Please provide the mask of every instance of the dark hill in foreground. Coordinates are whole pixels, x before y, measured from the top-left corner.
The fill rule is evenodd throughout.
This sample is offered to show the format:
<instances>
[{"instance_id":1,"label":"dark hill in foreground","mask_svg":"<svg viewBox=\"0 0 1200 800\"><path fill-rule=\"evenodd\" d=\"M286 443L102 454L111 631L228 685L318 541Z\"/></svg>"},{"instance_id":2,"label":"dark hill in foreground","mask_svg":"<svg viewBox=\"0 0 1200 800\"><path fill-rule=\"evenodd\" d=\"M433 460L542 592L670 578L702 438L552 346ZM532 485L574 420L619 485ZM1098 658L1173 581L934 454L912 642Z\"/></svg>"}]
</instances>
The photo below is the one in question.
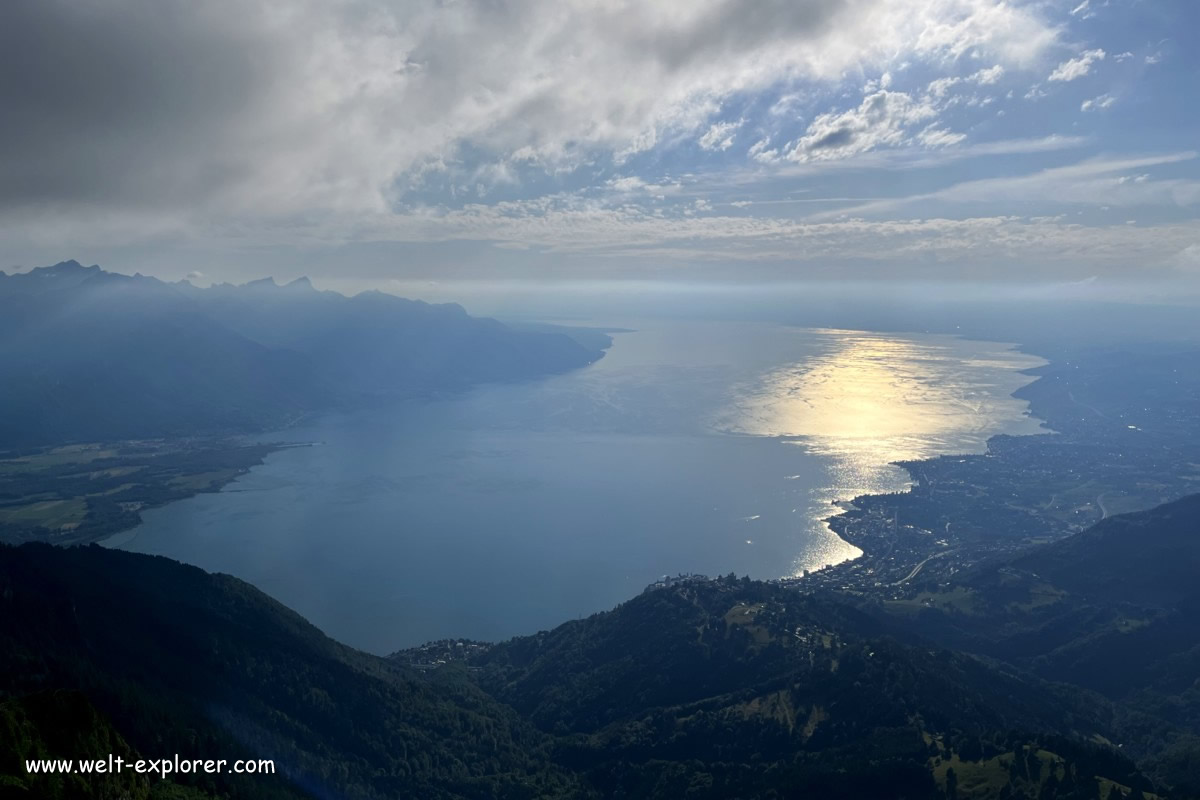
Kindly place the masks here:
<instances>
[{"instance_id":1,"label":"dark hill in foreground","mask_svg":"<svg viewBox=\"0 0 1200 800\"><path fill-rule=\"evenodd\" d=\"M1200 494L1151 509L1109 518L1071 537L980 569L941 586L925 588L906 600L883 605L889 616L907 628L940 644L1000 659L1050 680L1073 683L1100 693L1131 711L1123 730L1143 753L1157 753L1155 770L1189 796L1200 795ZM1160 722L1178 726L1169 734ZM1153 719L1138 722L1139 713Z\"/></svg>"},{"instance_id":2,"label":"dark hill in foreground","mask_svg":"<svg viewBox=\"0 0 1200 800\"><path fill-rule=\"evenodd\" d=\"M726 579L647 593L617 609L493 648L473 676L455 665L426 674L340 646L294 614L242 582L163 559L91 547L68 549L29 545L0 548L0 720L5 758L0 771L10 797L164 796L169 784L126 778L71 784L27 776L25 757L99 757L122 752L152 758L179 753L196 758L273 757L281 773L273 777L204 776L177 782L199 797L779 797L803 793L826 797L942 797L946 783L987 781L1038 791L1051 780L1081 787L1152 787L1129 761L1098 742L1109 726L1110 709L943 650L907 646L881 635L876 623L852 609L757 582Z\"/></svg>"},{"instance_id":3,"label":"dark hill in foreground","mask_svg":"<svg viewBox=\"0 0 1200 800\"><path fill-rule=\"evenodd\" d=\"M468 660L423 672L343 647L247 584L163 559L96 548L58 549L42 545L0 548L0 737L0 784L12 796L438 797L855 798L1052 798L1195 797L1196 646L1191 595L1163 556L1189 553L1200 507L1192 500L1111 520L1081 536L882 608L833 593L806 593L745 579L694 580L647 592L610 611L491 647L472 644ZM109 753L274 758L282 773L272 778L209 777L181 782L192 795L171 795L176 783L53 783L24 774L23 758L104 756ZM1074 558L1093 572L1084 583L1069 584Z\"/></svg>"},{"instance_id":4,"label":"dark hill in foreground","mask_svg":"<svg viewBox=\"0 0 1200 800\"><path fill-rule=\"evenodd\" d=\"M950 769L963 788L956 796L1001 796L969 791L969 786L1007 788L1008 796L1039 795L1054 775L1055 797L1088 797L1116 781L1127 787L1150 785L1115 748L1096 745L1112 736L1116 709L1092 695L1040 682L947 650L903 643L837 598L808 597L775 585L731 578L700 580L648 592L606 613L502 644L475 658L482 687L561 739L559 761L580 771L607 796L696 797L942 797ZM1045 759L1035 776L1028 772L1030 759Z\"/></svg>"},{"instance_id":5,"label":"dark hill in foreground","mask_svg":"<svg viewBox=\"0 0 1200 800\"><path fill-rule=\"evenodd\" d=\"M27 777L22 763L26 757L97 758L129 748L147 758L272 758L281 774L250 779L226 775L182 781L212 797L510 797L569 796L574 781L548 762L548 738L464 680L446 674L431 682L387 661L360 653L330 640L297 615L241 581L162 559L93 547L68 549L28 545L0 548L0 734L1 785L14 797L101 797L108 786L88 784L93 794L55 793L47 780ZM80 732L70 740L61 734L64 729Z\"/></svg>"},{"instance_id":6,"label":"dark hill in foreground","mask_svg":"<svg viewBox=\"0 0 1200 800\"><path fill-rule=\"evenodd\" d=\"M1004 565L1009 569L1036 575L1080 600L1108 604L1126 603L1171 608L1200 594L1200 495L1194 495L1146 511L1111 517L1080 533L1013 560Z\"/></svg>"}]
</instances>

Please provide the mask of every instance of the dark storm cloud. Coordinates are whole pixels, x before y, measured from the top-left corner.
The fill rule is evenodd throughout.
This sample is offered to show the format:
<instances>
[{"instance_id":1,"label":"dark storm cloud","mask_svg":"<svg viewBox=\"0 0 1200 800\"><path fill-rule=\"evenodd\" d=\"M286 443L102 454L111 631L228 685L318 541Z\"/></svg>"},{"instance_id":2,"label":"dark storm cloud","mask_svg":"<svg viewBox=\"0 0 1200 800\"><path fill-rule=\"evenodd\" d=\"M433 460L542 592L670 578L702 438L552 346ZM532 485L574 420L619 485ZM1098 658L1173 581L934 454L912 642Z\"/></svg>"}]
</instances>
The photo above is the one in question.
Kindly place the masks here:
<instances>
[{"instance_id":1,"label":"dark storm cloud","mask_svg":"<svg viewBox=\"0 0 1200 800\"><path fill-rule=\"evenodd\" d=\"M847 128L841 128L823 136L819 139L813 142L809 147L810 150L815 150L845 146L853 143L855 136L854 132Z\"/></svg>"},{"instance_id":2,"label":"dark storm cloud","mask_svg":"<svg viewBox=\"0 0 1200 800\"><path fill-rule=\"evenodd\" d=\"M711 59L733 52L752 50L776 41L795 40L803 41L824 33L842 14L849 13L860 4L852 0L757 0L756 2L720 4L711 8L685 25L657 32L651 37L636 37L630 41L632 45L656 53L661 63L670 71L706 65ZM625 14L618 18L628 20L631 15Z\"/></svg>"},{"instance_id":3,"label":"dark storm cloud","mask_svg":"<svg viewBox=\"0 0 1200 800\"><path fill-rule=\"evenodd\" d=\"M152 204L205 196L234 179L245 166L228 146L248 131L240 126L276 78L277 56L254 31L258 24L248 4L196 2L181 0L6 0L0 8L0 207L108 203Z\"/></svg>"}]
</instances>

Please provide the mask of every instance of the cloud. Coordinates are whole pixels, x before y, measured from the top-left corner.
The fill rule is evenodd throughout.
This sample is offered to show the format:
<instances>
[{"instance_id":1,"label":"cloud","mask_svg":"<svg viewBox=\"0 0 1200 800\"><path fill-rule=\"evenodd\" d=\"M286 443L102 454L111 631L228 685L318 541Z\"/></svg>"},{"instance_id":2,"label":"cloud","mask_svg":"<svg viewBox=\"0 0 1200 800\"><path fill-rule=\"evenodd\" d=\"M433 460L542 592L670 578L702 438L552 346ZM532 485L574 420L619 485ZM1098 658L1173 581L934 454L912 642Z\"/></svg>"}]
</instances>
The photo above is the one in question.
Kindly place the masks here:
<instances>
[{"instance_id":1,"label":"cloud","mask_svg":"<svg viewBox=\"0 0 1200 800\"><path fill-rule=\"evenodd\" d=\"M929 83L927 87L927 92L931 95L937 98L945 97L953 87L963 82L963 78L955 76L946 76L934 80Z\"/></svg>"},{"instance_id":2,"label":"cloud","mask_svg":"<svg viewBox=\"0 0 1200 800\"><path fill-rule=\"evenodd\" d=\"M1093 63L1103 60L1107 56L1103 49L1094 49L1083 52L1077 57L1061 63L1046 79L1052 81L1068 82L1084 76L1088 74Z\"/></svg>"},{"instance_id":3,"label":"cloud","mask_svg":"<svg viewBox=\"0 0 1200 800\"><path fill-rule=\"evenodd\" d=\"M884 72L876 79L868 80L863 89L863 94L871 94L876 92L881 89L887 89L891 87L893 82L893 75L889 72Z\"/></svg>"},{"instance_id":4,"label":"cloud","mask_svg":"<svg viewBox=\"0 0 1200 800\"><path fill-rule=\"evenodd\" d=\"M865 97L857 107L840 113L829 112L817 116L808 127L804 135L790 145L783 157L788 160L798 162L843 158L885 146L896 146L909 141L909 127L937 116L936 109L928 99L915 99L906 93L881 90Z\"/></svg>"},{"instance_id":5,"label":"cloud","mask_svg":"<svg viewBox=\"0 0 1200 800\"><path fill-rule=\"evenodd\" d=\"M355 243L480 243L488 258L535 258L546 252L603 261L612 270L672 264L761 262L778 271L870 262L864 274L882 275L895 261L930 264L953 275L955 259L989 265L1094 262L1090 275L1121 263L1160 264L1198 242L1194 222L1176 222L1198 204L1197 180L1165 174L1167 161L1116 157L1046 170L1070 148L1099 150L1107 140L1055 135L1056 115L1022 117L1034 108L1001 100L1006 90L1052 73L1030 94L1089 73L1105 51L1064 51L1099 0L1062 6L1037 0L731 0L564 0L549 4L535 0L102 0L15 0L0 7L0 235L18 259L68 245L95 250L182 253L215 277L219 257L251 262L270 247L278 260ZM1138 210L1139 226L1084 226L1038 217L1064 205L1159 206L1164 226ZM902 184L922 193L852 210L856 215L927 213L933 201L949 219L802 219L803 210L864 202ZM1111 107L1110 95L1083 102L1085 112ZM1003 176L945 186L965 174ZM437 255L410 268L439 271Z\"/></svg>"},{"instance_id":6,"label":"cloud","mask_svg":"<svg viewBox=\"0 0 1200 800\"><path fill-rule=\"evenodd\" d=\"M7 121L0 131L0 213L63 211L64 218L143 217L147 229L203 229L217 220L375 213L442 181L474 191L532 169L551 176L605 159L628 159L688 134L702 139L725 100L783 86L834 85L850 72L914 60L942 64L969 55L1012 66L1034 64L1060 35L1035 5L986 0L845 0L763 0L750 9L736 0L670 0L654 4L467 0L357 0L350 2L251 0L107 0L103 3L19 0L0 5L0 99ZM471 179L482 164L492 164L490 176ZM720 150L729 133L710 141Z\"/></svg>"},{"instance_id":7,"label":"cloud","mask_svg":"<svg viewBox=\"0 0 1200 800\"><path fill-rule=\"evenodd\" d=\"M1106 93L1095 98L1083 101L1081 105L1081 111L1085 112L1102 110L1110 108L1116 102L1116 98L1111 95Z\"/></svg>"},{"instance_id":8,"label":"cloud","mask_svg":"<svg viewBox=\"0 0 1200 800\"><path fill-rule=\"evenodd\" d=\"M938 128L933 125L930 125L918 134L917 139L920 143L928 147L938 148L945 147L959 143L966 138L965 134L953 132L943 128Z\"/></svg>"},{"instance_id":9,"label":"cloud","mask_svg":"<svg viewBox=\"0 0 1200 800\"><path fill-rule=\"evenodd\" d=\"M770 137L764 137L753 144L747 152L748 157L757 162L764 164L772 164L777 163L780 159L779 149L770 147L771 141Z\"/></svg>"},{"instance_id":10,"label":"cloud","mask_svg":"<svg viewBox=\"0 0 1200 800\"><path fill-rule=\"evenodd\" d=\"M662 182L656 183L651 183L638 176L624 176L609 179L605 184L607 188L619 194L642 193L654 196L664 196L677 193L682 187L679 182L667 183Z\"/></svg>"},{"instance_id":11,"label":"cloud","mask_svg":"<svg viewBox=\"0 0 1200 800\"><path fill-rule=\"evenodd\" d=\"M1185 247L1169 259L1169 263L1176 269L1182 272L1191 274L1200 273L1200 240Z\"/></svg>"},{"instance_id":12,"label":"cloud","mask_svg":"<svg viewBox=\"0 0 1200 800\"><path fill-rule=\"evenodd\" d=\"M932 218L883 220L851 219L823 221L694 213L708 205L691 203L677 213L657 216L632 207L604 208L577 205L560 199L493 206L477 205L428 219L380 219L379 236L395 241L472 240L518 243L553 255L554 275L570 275L568 256L589 259L591 274L646 277L656 272L668 274L686 263L689 274L705 271L704 265L753 264L756 276L830 275L880 277L895 274L944 278L1044 279L1048 275L1127 275L1131 264L1146 272L1171 272L1181 251L1200 240L1200 226L1194 222L1143 226L1074 224L1059 217L980 216L962 219Z\"/></svg>"},{"instance_id":13,"label":"cloud","mask_svg":"<svg viewBox=\"0 0 1200 800\"><path fill-rule=\"evenodd\" d=\"M618 192L630 192L640 190L646 187L647 183L639 177L635 176L627 176L623 177L610 179L607 183L608 186Z\"/></svg>"},{"instance_id":14,"label":"cloud","mask_svg":"<svg viewBox=\"0 0 1200 800\"><path fill-rule=\"evenodd\" d=\"M1087 137L1055 135L1016 139L1005 139L948 145L943 143L932 148L919 141L919 133L900 147L860 153L850 158L815 160L803 162L783 161L778 149L770 147L770 139L759 140L748 152L752 165L744 169L726 170L719 176L710 176L705 183L710 190L736 187L739 191L764 181L818 176L839 171L888 170L936 170L964 160L980 160L980 169L987 169L984 160L993 157L1032 155L1080 148L1091 142ZM934 123L930 135L938 126Z\"/></svg>"},{"instance_id":15,"label":"cloud","mask_svg":"<svg viewBox=\"0 0 1200 800\"><path fill-rule=\"evenodd\" d=\"M960 102L969 107L982 107L994 102L991 97L948 98L951 89L959 84L990 85L997 83L1006 71L998 64L964 76L949 76L936 79L927 84L924 95L878 88L892 83L885 72L885 80L869 82L859 106L840 112L826 112L815 117L802 136L785 146L782 153L769 147L769 139L761 139L748 151L751 158L763 163L775 163L781 160L800 163L845 159L884 147L896 147L915 144L931 148L941 148L957 144L966 138L965 134L951 131L935 120L947 107ZM912 132L920 125L920 132Z\"/></svg>"},{"instance_id":16,"label":"cloud","mask_svg":"<svg viewBox=\"0 0 1200 800\"><path fill-rule=\"evenodd\" d=\"M1050 152L1079 147L1087 141L1084 137L1072 136L1050 135L1042 137L1018 139L1008 139L977 143L956 150L956 154L962 157L976 157L1000 155L1026 154Z\"/></svg>"},{"instance_id":17,"label":"cloud","mask_svg":"<svg viewBox=\"0 0 1200 800\"><path fill-rule=\"evenodd\" d=\"M744 124L744 120L740 119L735 122L722 122L714 123L698 141L698 145L703 149L709 151L719 150L724 151L731 147L737 130Z\"/></svg>"},{"instance_id":18,"label":"cloud","mask_svg":"<svg viewBox=\"0 0 1200 800\"><path fill-rule=\"evenodd\" d=\"M1006 71L1003 66L997 64L992 67L980 70L966 77L950 76L935 79L928 84L927 92L937 98L944 97L952 87L965 83L973 83L979 85L991 85L997 83Z\"/></svg>"},{"instance_id":19,"label":"cloud","mask_svg":"<svg viewBox=\"0 0 1200 800\"><path fill-rule=\"evenodd\" d=\"M1088 19L1096 16L1096 12L1090 8L1090 0L1083 0L1069 12L1071 16L1077 16L1081 19Z\"/></svg>"},{"instance_id":20,"label":"cloud","mask_svg":"<svg viewBox=\"0 0 1200 800\"><path fill-rule=\"evenodd\" d=\"M969 204L1037 205L1050 210L1055 204L1116 207L1155 206L1192 207L1200 204L1200 181L1188 179L1152 179L1146 173L1128 174L1135 170L1194 161L1198 153L1190 152L1128 158L1090 159L1069 166L1046 169L1024 175L989 178L962 182L936 191L877 201L836 212L823 212L812 217L816 219L894 212L911 205L927 206L934 201L952 204L965 208Z\"/></svg>"},{"instance_id":21,"label":"cloud","mask_svg":"<svg viewBox=\"0 0 1200 800\"><path fill-rule=\"evenodd\" d=\"M7 121L0 128L0 210L63 201L82 204L153 207L203 198L215 184L233 186L260 168L258 140L278 138L288 142L289 100L278 88L288 59L286 43L271 33L262 11L251 6L237 19L217 4L18 2L0 5L0 97Z\"/></svg>"},{"instance_id":22,"label":"cloud","mask_svg":"<svg viewBox=\"0 0 1200 800\"><path fill-rule=\"evenodd\" d=\"M970 76L969 80L982 85L996 84L1003 75L1005 71L1003 66L998 64L989 68L983 69Z\"/></svg>"}]
</instances>

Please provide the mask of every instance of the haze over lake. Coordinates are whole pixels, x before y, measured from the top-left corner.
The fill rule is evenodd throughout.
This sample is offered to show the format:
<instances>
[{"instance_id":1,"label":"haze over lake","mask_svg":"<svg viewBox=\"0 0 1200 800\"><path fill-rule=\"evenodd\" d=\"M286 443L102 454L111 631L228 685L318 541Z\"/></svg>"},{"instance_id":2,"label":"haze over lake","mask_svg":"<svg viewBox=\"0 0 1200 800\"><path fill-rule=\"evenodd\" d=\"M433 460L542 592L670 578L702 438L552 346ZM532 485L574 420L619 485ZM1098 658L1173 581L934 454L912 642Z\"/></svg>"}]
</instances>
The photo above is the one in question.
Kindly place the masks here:
<instances>
[{"instance_id":1,"label":"haze over lake","mask_svg":"<svg viewBox=\"0 0 1200 800\"><path fill-rule=\"evenodd\" d=\"M171 557L247 579L342 641L379 653L449 635L493 640L530 632L618 604L664 573L697 572L771 578L801 573L857 554L823 525L835 500L906 487L906 475L889 461L980 450L993 433L1038 433L1039 425L1010 394L1033 378L1018 371L1043 363L1006 345L937 335L877 333L734 323L622 322L636 331L617 334L607 357L586 369L533 382L486 386L458 396L321 419L263 439L320 443L281 451L225 489L152 510L122 547Z\"/></svg>"}]
</instances>

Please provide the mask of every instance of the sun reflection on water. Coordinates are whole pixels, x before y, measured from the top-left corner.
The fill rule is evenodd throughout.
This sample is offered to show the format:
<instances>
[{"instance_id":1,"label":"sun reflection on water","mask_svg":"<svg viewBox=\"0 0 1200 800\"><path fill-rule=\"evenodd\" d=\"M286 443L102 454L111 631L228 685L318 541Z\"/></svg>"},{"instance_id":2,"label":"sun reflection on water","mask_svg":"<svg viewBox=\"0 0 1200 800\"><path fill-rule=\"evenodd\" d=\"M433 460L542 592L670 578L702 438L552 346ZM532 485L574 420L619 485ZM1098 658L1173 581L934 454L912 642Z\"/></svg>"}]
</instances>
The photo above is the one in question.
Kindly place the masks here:
<instances>
[{"instance_id":1,"label":"sun reflection on water","mask_svg":"<svg viewBox=\"0 0 1200 800\"><path fill-rule=\"evenodd\" d=\"M823 520L833 512L832 503L861 495L905 490L909 485L907 475L892 462L928 458L942 454L983 452L988 437L999 432L1036 433L1039 423L1025 414L1025 403L1010 396L1012 392L1033 379L1017 371L1045 363L1000 344L963 340L947 336L894 335L857 331L810 329L803 333L817 336L819 351L736 388L735 400L718 424L728 432L778 437L823 456L830 465L826 485L813 489L812 518L807 521L819 543L793 564L794 574L857 556L861 551L833 534Z\"/></svg>"}]
</instances>

